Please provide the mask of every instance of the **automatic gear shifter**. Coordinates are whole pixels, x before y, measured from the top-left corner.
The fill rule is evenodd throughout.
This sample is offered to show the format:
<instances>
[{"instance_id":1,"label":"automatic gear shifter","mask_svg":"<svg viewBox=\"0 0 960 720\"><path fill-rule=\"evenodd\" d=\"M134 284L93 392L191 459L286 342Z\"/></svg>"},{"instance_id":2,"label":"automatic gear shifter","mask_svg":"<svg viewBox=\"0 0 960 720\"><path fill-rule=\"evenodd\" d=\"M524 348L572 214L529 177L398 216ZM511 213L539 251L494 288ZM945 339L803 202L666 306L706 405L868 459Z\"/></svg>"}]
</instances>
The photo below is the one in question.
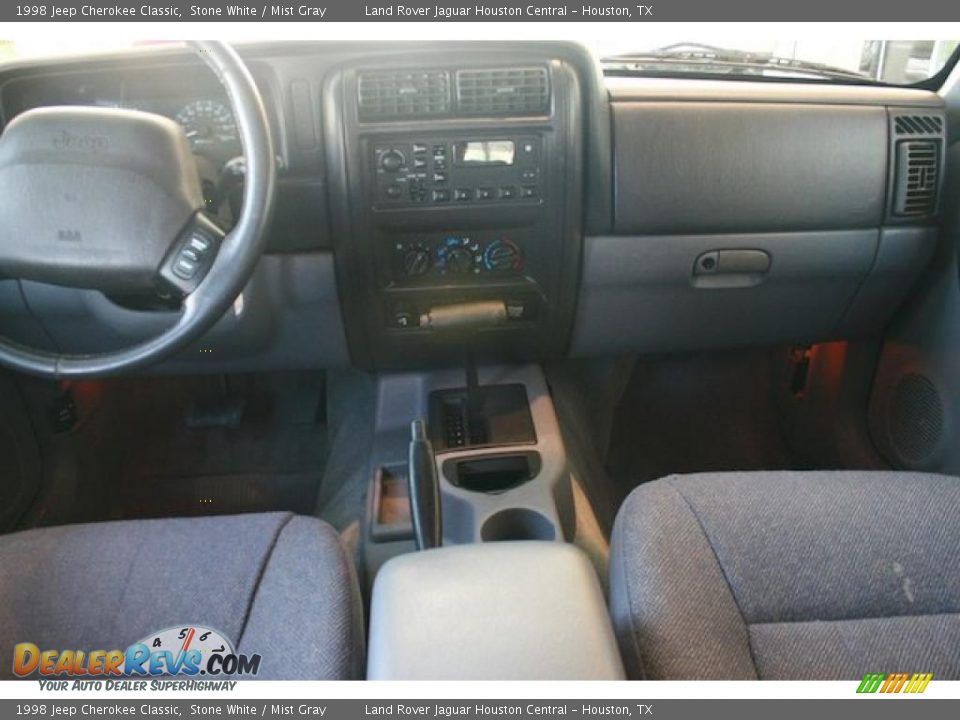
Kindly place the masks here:
<instances>
[{"instance_id":1,"label":"automatic gear shifter","mask_svg":"<svg viewBox=\"0 0 960 720\"><path fill-rule=\"evenodd\" d=\"M462 340L465 351L466 394L465 399L467 445L481 445L486 443L488 438L488 430L484 416L484 390L479 384L476 364L473 349L476 334L481 328L499 325L506 322L507 314L505 302L497 300L471 302L435 307L423 314L420 320L421 327L444 331L458 335Z\"/></svg>"},{"instance_id":2,"label":"automatic gear shifter","mask_svg":"<svg viewBox=\"0 0 960 720\"><path fill-rule=\"evenodd\" d=\"M409 494L411 507L411 516L417 548L423 550L441 546L442 538L441 503L434 451L426 433L424 422L419 419L411 423L411 440L409 448L408 471Z\"/></svg>"}]
</instances>

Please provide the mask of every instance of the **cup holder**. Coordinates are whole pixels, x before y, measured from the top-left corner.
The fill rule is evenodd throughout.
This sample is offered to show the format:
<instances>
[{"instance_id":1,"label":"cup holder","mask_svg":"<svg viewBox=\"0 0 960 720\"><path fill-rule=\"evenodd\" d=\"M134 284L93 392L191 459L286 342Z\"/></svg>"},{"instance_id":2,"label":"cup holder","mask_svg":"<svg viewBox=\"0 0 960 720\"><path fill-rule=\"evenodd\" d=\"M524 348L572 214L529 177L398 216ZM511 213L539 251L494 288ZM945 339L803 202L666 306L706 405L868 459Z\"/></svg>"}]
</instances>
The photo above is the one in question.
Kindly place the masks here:
<instances>
[{"instance_id":1,"label":"cup holder","mask_svg":"<svg viewBox=\"0 0 960 720\"><path fill-rule=\"evenodd\" d=\"M539 512L525 508L512 508L499 511L485 520L481 529L481 540L485 542L529 540L542 540L551 541L556 539L556 529L551 521Z\"/></svg>"}]
</instances>

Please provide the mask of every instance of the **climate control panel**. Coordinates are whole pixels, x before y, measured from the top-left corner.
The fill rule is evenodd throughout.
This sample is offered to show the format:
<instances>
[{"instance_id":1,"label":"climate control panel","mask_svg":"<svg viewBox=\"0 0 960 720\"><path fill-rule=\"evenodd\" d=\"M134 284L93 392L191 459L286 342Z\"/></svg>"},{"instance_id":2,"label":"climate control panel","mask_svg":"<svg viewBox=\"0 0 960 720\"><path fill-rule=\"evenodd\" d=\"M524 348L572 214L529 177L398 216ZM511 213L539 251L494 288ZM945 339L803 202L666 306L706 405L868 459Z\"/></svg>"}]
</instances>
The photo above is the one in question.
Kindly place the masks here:
<instances>
[{"instance_id":1,"label":"climate control panel","mask_svg":"<svg viewBox=\"0 0 960 720\"><path fill-rule=\"evenodd\" d=\"M395 241L392 250L394 280L412 280L423 278L455 280L459 278L466 279L489 275L517 275L524 271L524 255L518 243L506 237L477 238L468 234L453 234L435 238L414 238Z\"/></svg>"}]
</instances>

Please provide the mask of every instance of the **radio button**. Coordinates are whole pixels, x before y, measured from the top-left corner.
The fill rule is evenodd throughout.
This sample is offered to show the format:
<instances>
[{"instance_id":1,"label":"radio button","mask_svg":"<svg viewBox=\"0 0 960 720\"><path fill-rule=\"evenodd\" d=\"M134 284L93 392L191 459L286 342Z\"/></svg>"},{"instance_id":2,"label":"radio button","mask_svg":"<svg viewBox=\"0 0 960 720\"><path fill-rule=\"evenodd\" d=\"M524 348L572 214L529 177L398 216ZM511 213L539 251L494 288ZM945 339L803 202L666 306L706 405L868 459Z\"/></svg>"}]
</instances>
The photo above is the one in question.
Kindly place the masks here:
<instances>
[{"instance_id":1,"label":"radio button","mask_svg":"<svg viewBox=\"0 0 960 720\"><path fill-rule=\"evenodd\" d=\"M471 200L473 195L471 189L459 188L454 190L454 200L460 202L467 202Z\"/></svg>"},{"instance_id":2,"label":"radio button","mask_svg":"<svg viewBox=\"0 0 960 720\"><path fill-rule=\"evenodd\" d=\"M415 155L421 155L426 154L428 149L426 144L418 143L414 143L412 146L412 150Z\"/></svg>"},{"instance_id":3,"label":"radio button","mask_svg":"<svg viewBox=\"0 0 960 720\"><path fill-rule=\"evenodd\" d=\"M446 172L435 172L433 175L433 183L438 184L446 183L448 179Z\"/></svg>"},{"instance_id":4,"label":"radio button","mask_svg":"<svg viewBox=\"0 0 960 720\"><path fill-rule=\"evenodd\" d=\"M432 191L432 198L434 202L450 202L450 191L446 189L436 189Z\"/></svg>"},{"instance_id":5,"label":"radio button","mask_svg":"<svg viewBox=\"0 0 960 720\"><path fill-rule=\"evenodd\" d=\"M519 149L520 160L521 164L529 166L538 164L539 148L539 142L529 139L521 142Z\"/></svg>"},{"instance_id":6,"label":"radio button","mask_svg":"<svg viewBox=\"0 0 960 720\"><path fill-rule=\"evenodd\" d=\"M475 194L477 200L490 200L494 198L494 191L490 188L477 188Z\"/></svg>"},{"instance_id":7,"label":"radio button","mask_svg":"<svg viewBox=\"0 0 960 720\"><path fill-rule=\"evenodd\" d=\"M499 198L506 200L514 199L516 196L516 189L512 186L504 186L499 189Z\"/></svg>"},{"instance_id":8,"label":"radio button","mask_svg":"<svg viewBox=\"0 0 960 720\"><path fill-rule=\"evenodd\" d=\"M521 174L521 179L527 182L533 182L537 180L538 174L538 170L524 170Z\"/></svg>"},{"instance_id":9,"label":"radio button","mask_svg":"<svg viewBox=\"0 0 960 720\"><path fill-rule=\"evenodd\" d=\"M537 188L532 186L525 186L521 188L521 198L528 199L533 199L538 197Z\"/></svg>"}]
</instances>

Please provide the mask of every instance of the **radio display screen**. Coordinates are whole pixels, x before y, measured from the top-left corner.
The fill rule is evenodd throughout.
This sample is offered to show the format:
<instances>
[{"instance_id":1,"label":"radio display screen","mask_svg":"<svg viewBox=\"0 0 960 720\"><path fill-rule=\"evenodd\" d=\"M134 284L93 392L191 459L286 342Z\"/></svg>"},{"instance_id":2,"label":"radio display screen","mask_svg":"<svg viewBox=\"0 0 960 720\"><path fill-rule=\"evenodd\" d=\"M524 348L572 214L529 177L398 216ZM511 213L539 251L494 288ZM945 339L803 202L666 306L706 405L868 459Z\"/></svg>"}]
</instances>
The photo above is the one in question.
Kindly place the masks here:
<instances>
[{"instance_id":1,"label":"radio display screen","mask_svg":"<svg viewBox=\"0 0 960 720\"><path fill-rule=\"evenodd\" d=\"M483 141L468 141L455 143L455 157L457 165L513 165L515 156L515 143L511 140L485 140Z\"/></svg>"}]
</instances>

